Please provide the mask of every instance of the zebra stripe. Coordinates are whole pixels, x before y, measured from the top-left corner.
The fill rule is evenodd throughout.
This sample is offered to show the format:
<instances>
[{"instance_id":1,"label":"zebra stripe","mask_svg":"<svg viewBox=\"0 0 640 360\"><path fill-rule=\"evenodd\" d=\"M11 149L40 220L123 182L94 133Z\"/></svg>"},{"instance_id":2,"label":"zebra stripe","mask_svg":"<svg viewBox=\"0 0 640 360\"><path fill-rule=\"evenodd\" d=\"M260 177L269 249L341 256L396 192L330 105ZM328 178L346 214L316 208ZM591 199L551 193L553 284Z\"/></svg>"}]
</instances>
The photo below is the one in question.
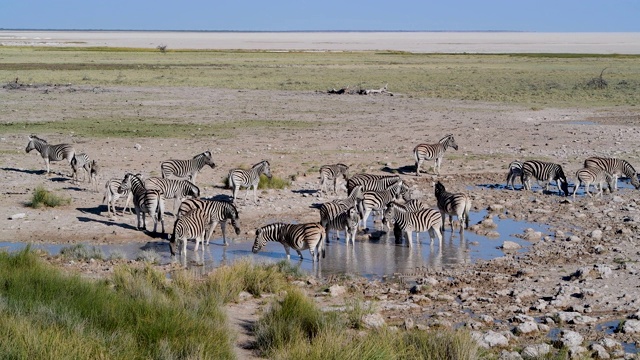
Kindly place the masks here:
<instances>
[{"instance_id":1,"label":"zebra stripe","mask_svg":"<svg viewBox=\"0 0 640 360\"><path fill-rule=\"evenodd\" d=\"M122 182L121 179L113 178L105 183L105 193L102 202L103 203L107 202L107 207L108 213L111 217L111 208L113 211L113 216L117 215L116 211L115 206L116 201L121 197L125 197L126 199L125 205L122 210L122 216L124 216L125 209L128 209L130 214L132 213L129 205L132 199L132 193L128 190L124 190L121 194L119 191Z\"/></svg>"},{"instance_id":2,"label":"zebra stripe","mask_svg":"<svg viewBox=\"0 0 640 360\"><path fill-rule=\"evenodd\" d=\"M463 230L469 226L469 213L471 205L471 200L466 194L458 193L453 193L447 192L444 186L441 182L437 182L435 186L435 196L437 200L437 205L442 218L441 230L444 232L445 214L449 215L451 229L453 232L453 216L456 215L460 223L460 233L463 233Z\"/></svg>"},{"instance_id":3,"label":"zebra stripe","mask_svg":"<svg viewBox=\"0 0 640 360\"><path fill-rule=\"evenodd\" d=\"M182 248L181 255L186 256L187 250L187 243L188 239L195 239L195 245L194 252L197 252L199 247L200 242L203 242L203 252L204 250L204 242L206 230L209 227L211 219L207 213L201 209L194 209L184 216L177 218L174 225L173 236L169 236L169 244L171 255L174 256L175 254L174 244L182 242Z\"/></svg>"},{"instance_id":4,"label":"zebra stripe","mask_svg":"<svg viewBox=\"0 0 640 360\"><path fill-rule=\"evenodd\" d=\"M580 185L584 185L585 192L588 196L593 197L593 196L589 191L589 186L594 183L594 187L599 188L598 192L595 196L603 195L604 182L607 182L610 192L614 188L613 177L609 173L602 169L593 167L587 167L582 169L581 169L576 172L577 181L574 187L573 197L575 198L578 189Z\"/></svg>"},{"instance_id":5,"label":"zebra stripe","mask_svg":"<svg viewBox=\"0 0 640 360\"><path fill-rule=\"evenodd\" d=\"M31 135L28 137L29 141L25 150L28 153L35 149L40 153L45 162L47 174L50 172L50 161L61 161L66 159L70 164L75 154L75 150L72 145L68 144L49 145L46 140L39 138L35 135Z\"/></svg>"},{"instance_id":6,"label":"zebra stripe","mask_svg":"<svg viewBox=\"0 0 640 360\"><path fill-rule=\"evenodd\" d=\"M235 231L236 235L240 235L239 218L237 209L232 203L224 201L207 200L199 199L188 199L183 201L177 213L178 219L195 209L200 209L206 213L210 218L211 222L205 238L205 244L208 245L211 237L216 226L219 222L221 227L223 236L223 242L225 246L229 244L226 239L226 224L229 219Z\"/></svg>"},{"instance_id":7,"label":"zebra stripe","mask_svg":"<svg viewBox=\"0 0 640 360\"><path fill-rule=\"evenodd\" d=\"M567 197L569 194L567 180L562 168L559 164L558 164L533 160L523 162L521 181L525 190L531 190L531 177L535 178L538 182L542 181L545 182L545 190L548 191L550 181L555 180L559 191L562 190Z\"/></svg>"},{"instance_id":8,"label":"zebra stripe","mask_svg":"<svg viewBox=\"0 0 640 360\"><path fill-rule=\"evenodd\" d=\"M321 191L326 192L325 188L327 183L330 181L333 181L333 193L336 194L337 192L337 182L339 177L343 177L345 181L347 181L349 168L347 165L340 163L336 164L330 165L323 165L319 171L321 179Z\"/></svg>"},{"instance_id":9,"label":"zebra stripe","mask_svg":"<svg viewBox=\"0 0 640 360\"><path fill-rule=\"evenodd\" d=\"M355 244L355 238L359 223L360 219L359 213L358 209L354 206L339 214L335 217L326 222L324 226L328 238L329 231L332 229L336 230L336 235L339 240L339 232L343 230L345 231L345 236L346 244L349 245L349 239L351 238L352 243Z\"/></svg>"},{"instance_id":10,"label":"zebra stripe","mask_svg":"<svg viewBox=\"0 0 640 360\"><path fill-rule=\"evenodd\" d=\"M441 162L444 154L448 147L451 147L458 151L458 146L455 141L453 134L448 134L441 139L435 144L419 144L413 150L416 168L416 176L420 176L420 169L421 165L424 160L435 160L434 167L435 174L439 174Z\"/></svg>"},{"instance_id":11,"label":"zebra stripe","mask_svg":"<svg viewBox=\"0 0 640 360\"><path fill-rule=\"evenodd\" d=\"M507 175L506 182L506 187L508 188L511 183L511 189L514 190L515 188L515 180L518 178L522 179L522 167L523 165L521 161L515 160L516 161L512 161L509 165L509 171Z\"/></svg>"},{"instance_id":12,"label":"zebra stripe","mask_svg":"<svg viewBox=\"0 0 640 360\"><path fill-rule=\"evenodd\" d=\"M363 194L362 208L363 218L362 220L363 228L366 228L367 221L369 216L372 211L383 211L390 202L402 199L401 198L401 193L402 181L395 183L397 184L387 190L379 191L365 191Z\"/></svg>"},{"instance_id":13,"label":"zebra stripe","mask_svg":"<svg viewBox=\"0 0 640 360\"><path fill-rule=\"evenodd\" d=\"M162 178L168 178L172 175L179 178L189 178L189 180L195 184L195 180L198 172L206 165L210 166L212 169L216 166L214 162L210 151L206 151L188 160L177 160L173 159L164 161L161 164L161 168Z\"/></svg>"},{"instance_id":14,"label":"zebra stripe","mask_svg":"<svg viewBox=\"0 0 640 360\"><path fill-rule=\"evenodd\" d=\"M631 183L636 189L640 189L640 181L638 180L638 176L635 170L631 165L631 164L624 160L615 158L591 157L584 160L584 168L598 168L610 173L614 180L614 189L617 190L617 180L619 176L624 175L629 178Z\"/></svg>"},{"instance_id":15,"label":"zebra stripe","mask_svg":"<svg viewBox=\"0 0 640 360\"><path fill-rule=\"evenodd\" d=\"M154 220L154 228L153 232L155 233L157 229L157 222L160 221L162 225L162 233L165 232L163 216L164 212L164 201L162 194L159 190L154 190L146 189L143 180L137 175L126 173L117 192L123 193L125 191L130 190L133 195L133 201L136 212L137 220L137 229L140 230L140 219L142 216L143 230L146 230L146 223L145 214L149 214Z\"/></svg>"},{"instance_id":16,"label":"zebra stripe","mask_svg":"<svg viewBox=\"0 0 640 360\"><path fill-rule=\"evenodd\" d=\"M417 198L419 199L413 199L406 201L403 205L407 210L408 211L413 212L421 210L430 208L430 206L425 202L427 201L421 198Z\"/></svg>"},{"instance_id":17,"label":"zebra stripe","mask_svg":"<svg viewBox=\"0 0 640 360\"><path fill-rule=\"evenodd\" d=\"M74 182L77 183L78 181L78 170L82 169L86 175L84 177L90 181L90 170L91 172L90 163L90 159L88 155L84 153L75 154L70 163L72 169Z\"/></svg>"},{"instance_id":18,"label":"zebra stripe","mask_svg":"<svg viewBox=\"0 0 640 360\"><path fill-rule=\"evenodd\" d=\"M233 190L233 201L235 201L237 197L237 193L241 187L246 187L245 202L249 191L253 186L254 203L257 204L256 190L259 183L261 174L265 174L271 180L270 166L268 160L264 160L254 165L250 170L236 169L230 170L228 177L228 184Z\"/></svg>"},{"instance_id":19,"label":"zebra stripe","mask_svg":"<svg viewBox=\"0 0 640 360\"><path fill-rule=\"evenodd\" d=\"M347 210L352 207L355 207L361 211L360 202L364 199L363 195L362 186L360 185L354 188L346 199L341 199L328 202L322 204L319 209L321 218L320 222L327 232L330 230L327 227L328 222ZM327 242L329 242L329 238L327 238Z\"/></svg>"},{"instance_id":20,"label":"zebra stripe","mask_svg":"<svg viewBox=\"0 0 640 360\"><path fill-rule=\"evenodd\" d=\"M185 198L198 198L200 195L200 189L193 183L187 180L166 179L164 178L152 177L144 181L146 189L155 189L161 191L165 199L174 199L173 210L175 213L176 201L182 202Z\"/></svg>"},{"instance_id":21,"label":"zebra stripe","mask_svg":"<svg viewBox=\"0 0 640 360\"><path fill-rule=\"evenodd\" d=\"M397 175L380 175L370 174L360 173L362 174L357 174L348 179L347 184L347 190L350 194L354 187L360 185L363 187L363 191L380 191L385 190L394 185L402 179Z\"/></svg>"},{"instance_id":22,"label":"zebra stripe","mask_svg":"<svg viewBox=\"0 0 640 360\"><path fill-rule=\"evenodd\" d=\"M396 237L396 242L401 242L402 235L398 236L398 227L401 232L405 232L410 248L412 245L412 232L423 232L428 231L432 243L435 237L441 244L442 238L440 230L442 226L443 220L441 213L433 209L422 209L414 212L410 211L404 206L395 202L390 202L387 206L384 212L383 221L391 229L391 223L397 224L397 229L394 225L394 234ZM416 234L416 241L419 242L419 234Z\"/></svg>"},{"instance_id":23,"label":"zebra stripe","mask_svg":"<svg viewBox=\"0 0 640 360\"><path fill-rule=\"evenodd\" d=\"M256 230L256 237L252 249L253 253L256 253L264 247L268 241L276 241L281 243L284 247L288 260L290 257L290 249L295 249L302 260L303 258L301 250L309 249L313 262L320 261L320 254L324 259L325 255L324 243L326 236L325 228L319 223L292 224L274 223L262 227Z\"/></svg>"}]
</instances>

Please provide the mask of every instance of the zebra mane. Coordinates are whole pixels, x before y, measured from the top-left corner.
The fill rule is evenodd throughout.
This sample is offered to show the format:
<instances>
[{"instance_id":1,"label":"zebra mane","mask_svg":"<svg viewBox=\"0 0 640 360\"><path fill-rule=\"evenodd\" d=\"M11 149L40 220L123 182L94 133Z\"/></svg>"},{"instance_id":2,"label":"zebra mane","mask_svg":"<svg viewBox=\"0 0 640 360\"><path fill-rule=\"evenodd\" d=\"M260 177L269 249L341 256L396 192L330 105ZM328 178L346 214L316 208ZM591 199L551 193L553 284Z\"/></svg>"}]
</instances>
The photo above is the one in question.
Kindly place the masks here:
<instances>
[{"instance_id":1,"label":"zebra mane","mask_svg":"<svg viewBox=\"0 0 640 360\"><path fill-rule=\"evenodd\" d=\"M252 168L256 168L264 164L268 166L270 165L268 161L267 160L263 160L259 162L252 166Z\"/></svg>"},{"instance_id":2,"label":"zebra mane","mask_svg":"<svg viewBox=\"0 0 640 360\"><path fill-rule=\"evenodd\" d=\"M211 158L211 153L210 151L206 151L202 153L194 156L193 159L197 159L201 157L207 157Z\"/></svg>"},{"instance_id":3,"label":"zebra mane","mask_svg":"<svg viewBox=\"0 0 640 360\"><path fill-rule=\"evenodd\" d=\"M30 142L32 140L37 140L46 144L48 144L47 141L41 138L40 138L34 134L31 134L29 137Z\"/></svg>"},{"instance_id":4,"label":"zebra mane","mask_svg":"<svg viewBox=\"0 0 640 360\"><path fill-rule=\"evenodd\" d=\"M439 143L444 143L450 139L451 138L453 138L453 134L449 134L445 136L439 140Z\"/></svg>"}]
</instances>

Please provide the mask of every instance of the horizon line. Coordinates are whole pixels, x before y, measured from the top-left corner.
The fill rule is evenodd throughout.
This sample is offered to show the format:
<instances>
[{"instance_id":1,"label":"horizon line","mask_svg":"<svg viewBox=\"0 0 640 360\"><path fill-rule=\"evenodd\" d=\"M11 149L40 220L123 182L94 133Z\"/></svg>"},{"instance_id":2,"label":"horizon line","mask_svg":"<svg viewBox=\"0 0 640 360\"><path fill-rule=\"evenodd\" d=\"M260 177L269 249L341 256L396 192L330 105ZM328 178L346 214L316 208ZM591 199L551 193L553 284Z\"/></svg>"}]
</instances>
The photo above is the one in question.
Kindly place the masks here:
<instances>
[{"instance_id":1,"label":"horizon line","mask_svg":"<svg viewBox=\"0 0 640 360\"><path fill-rule=\"evenodd\" d=\"M479 32L494 32L505 33L509 32L520 33L534 33L540 31L516 30L197 30L193 29L189 30L163 29L84 29L80 28L76 29L71 29L67 28L61 29L49 29L27 28L0 28L0 31L75 31L98 32L105 32L109 31L114 32L211 32L234 33L328 33L338 33L361 32L369 33L374 32L432 32L436 33L443 32L468 33Z\"/></svg>"}]
</instances>

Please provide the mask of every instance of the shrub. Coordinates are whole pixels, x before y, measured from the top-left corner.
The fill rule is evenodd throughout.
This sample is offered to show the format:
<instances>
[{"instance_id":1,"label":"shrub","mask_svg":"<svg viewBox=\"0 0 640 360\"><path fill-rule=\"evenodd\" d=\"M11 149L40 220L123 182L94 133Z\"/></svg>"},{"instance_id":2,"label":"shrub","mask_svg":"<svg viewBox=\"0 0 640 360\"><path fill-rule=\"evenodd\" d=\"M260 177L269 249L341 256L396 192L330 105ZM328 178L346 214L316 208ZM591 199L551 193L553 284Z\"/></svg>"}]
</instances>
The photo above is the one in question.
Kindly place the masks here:
<instances>
[{"instance_id":1,"label":"shrub","mask_svg":"<svg viewBox=\"0 0 640 360\"><path fill-rule=\"evenodd\" d=\"M270 179L264 175L260 175L260 181L258 185L258 189L283 189L288 187L291 185L291 181L286 179L281 178L274 176Z\"/></svg>"},{"instance_id":2,"label":"shrub","mask_svg":"<svg viewBox=\"0 0 640 360\"><path fill-rule=\"evenodd\" d=\"M63 248L59 251L64 257L76 260L82 260L97 259L101 260L104 259L104 254L101 248L98 248L94 246L89 247L82 244L77 244L72 246Z\"/></svg>"},{"instance_id":3,"label":"shrub","mask_svg":"<svg viewBox=\"0 0 640 360\"><path fill-rule=\"evenodd\" d=\"M31 201L27 205L33 208L39 208L43 206L51 207L55 207L63 205L67 205L71 203L71 198L62 197L55 194L47 190L42 186L38 186L34 191Z\"/></svg>"}]
</instances>

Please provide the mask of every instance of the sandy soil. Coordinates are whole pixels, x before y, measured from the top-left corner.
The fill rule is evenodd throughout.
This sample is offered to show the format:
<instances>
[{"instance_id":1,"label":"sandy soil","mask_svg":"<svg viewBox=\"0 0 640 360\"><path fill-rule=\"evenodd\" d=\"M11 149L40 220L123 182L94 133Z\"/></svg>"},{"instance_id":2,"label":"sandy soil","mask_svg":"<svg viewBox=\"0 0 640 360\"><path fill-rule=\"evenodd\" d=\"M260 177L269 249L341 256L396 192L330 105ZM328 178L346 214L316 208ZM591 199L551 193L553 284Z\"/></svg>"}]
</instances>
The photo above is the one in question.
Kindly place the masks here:
<instances>
[{"instance_id":1,"label":"sandy soil","mask_svg":"<svg viewBox=\"0 0 640 360\"><path fill-rule=\"evenodd\" d=\"M402 278L430 284L428 291L409 292L410 285L357 281L345 285L351 293L358 293L377 303L388 324L405 326L408 318L424 326L452 326L461 321L481 333L493 330L508 333L519 324L518 315L534 316L555 327L559 312L575 312L595 319L584 323L564 322L560 325L580 331L587 339L595 341L603 337L596 324L633 315L640 308L637 272L640 213L637 191L626 189L594 200L580 196L574 200L550 194L503 190L480 185L503 184L509 161L534 158L559 162L572 179L584 158L593 155L614 156L627 159L639 169L640 114L637 109L550 109L538 110L495 104L414 98L397 94L390 96L329 95L318 92L237 91L200 88L75 88L0 89L6 111L0 112L0 123L51 120L85 116L90 119L112 116L133 117L138 116L183 119L196 123L217 122L239 119L307 121L314 125L301 129L231 129L232 137L195 137L191 139L99 139L64 133L40 133L51 143L68 142L99 161L102 168L99 192L93 192L87 183L72 184L69 165L62 162L52 163L53 175L43 174L44 162L36 152L25 154L26 134L3 134L0 139L2 194L0 198L0 241L72 243L82 242L103 243L147 242L151 235L135 230L135 216L109 218L102 202L104 179L122 176L127 170L158 175L160 161L170 158L188 158L207 149L212 151L217 168L205 168L197 178L205 197L231 195L219 185L230 168L269 159L274 176L296 178L290 189L259 191L259 204L239 201L243 231L249 232L270 221L317 221L320 215L309 205L336 197L315 192L319 185L318 174L309 170L324 164L341 162L350 165L353 172L389 173L397 171L414 190L435 205L432 184L437 178L451 190L469 192L476 209L493 208L492 214L552 225L550 233L532 237L532 249L525 254L508 254L502 258L452 269L429 269ZM435 143L446 133L453 133L460 148L446 152L439 177L426 173L416 178L411 151L418 142ZM35 210L24 206L38 184L73 199L71 205L59 208ZM542 325L535 333L510 338L510 343L545 342ZM322 279L302 286L318 292L340 279ZM82 272L98 273L110 267L82 263ZM620 341L634 341L634 333L611 334ZM237 241L253 241L245 232ZM172 218L167 217L166 230L172 230ZM12 215L24 213L24 218L11 220ZM500 321L484 321L484 315ZM592 233L600 229L602 237Z\"/></svg>"}]
</instances>

